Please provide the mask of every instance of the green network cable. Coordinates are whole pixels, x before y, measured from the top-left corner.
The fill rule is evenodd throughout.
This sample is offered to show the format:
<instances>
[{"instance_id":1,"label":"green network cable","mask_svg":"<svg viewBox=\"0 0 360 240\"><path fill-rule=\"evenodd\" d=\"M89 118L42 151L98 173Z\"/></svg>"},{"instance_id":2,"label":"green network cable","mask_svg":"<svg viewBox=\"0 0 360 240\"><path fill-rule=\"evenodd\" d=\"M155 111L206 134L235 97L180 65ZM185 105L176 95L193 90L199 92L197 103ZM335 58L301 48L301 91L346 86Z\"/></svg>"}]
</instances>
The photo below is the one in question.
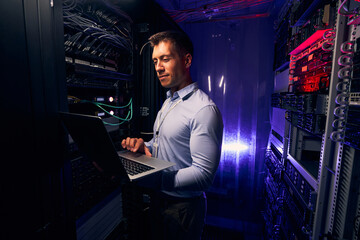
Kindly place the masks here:
<instances>
[{"instance_id":1,"label":"green network cable","mask_svg":"<svg viewBox=\"0 0 360 240\"><path fill-rule=\"evenodd\" d=\"M127 121L131 120L133 114L132 113L132 105L130 105L130 109L128 115L130 114L131 114L130 117L130 119L128 116L125 118L123 118L113 115L108 111L96 103L94 103L95 105L106 113L112 116L113 117L123 121Z\"/></svg>"},{"instance_id":2,"label":"green network cable","mask_svg":"<svg viewBox=\"0 0 360 240\"><path fill-rule=\"evenodd\" d=\"M121 106L115 106L107 104L91 101L85 100L81 100L81 102L86 102L94 104L96 106L102 110L106 113L117 119L121 121L122 122L116 123L110 123L103 120L104 124L110 125L113 126L117 126L122 124L131 120L133 116L132 99L132 97L127 105ZM117 109L121 109L124 108L129 107L129 111L125 119L112 114L104 108L101 106L109 107Z\"/></svg>"},{"instance_id":3,"label":"green network cable","mask_svg":"<svg viewBox=\"0 0 360 240\"><path fill-rule=\"evenodd\" d=\"M133 110L129 111L127 116L126 119L125 119L118 123L110 123L103 120L103 123L107 125L113 126L117 126L122 124L127 121L130 121L132 118L132 111ZM128 118L129 114L131 114L130 118L129 116ZM111 115L114 117L116 116Z\"/></svg>"}]
</instances>

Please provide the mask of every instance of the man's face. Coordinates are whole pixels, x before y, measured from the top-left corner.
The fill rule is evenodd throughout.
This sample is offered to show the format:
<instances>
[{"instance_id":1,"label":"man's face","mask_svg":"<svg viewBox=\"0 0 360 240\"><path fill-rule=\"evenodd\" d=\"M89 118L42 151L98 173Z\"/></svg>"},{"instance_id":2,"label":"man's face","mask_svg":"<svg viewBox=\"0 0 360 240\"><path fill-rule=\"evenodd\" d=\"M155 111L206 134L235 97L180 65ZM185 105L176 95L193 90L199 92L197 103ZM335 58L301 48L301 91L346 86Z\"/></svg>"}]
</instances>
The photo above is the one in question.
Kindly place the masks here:
<instances>
[{"instance_id":1,"label":"man's face","mask_svg":"<svg viewBox=\"0 0 360 240\"><path fill-rule=\"evenodd\" d=\"M152 56L156 72L162 86L166 88L170 88L174 92L184 87L185 82L186 78L186 73L187 69L185 57L181 57L178 52L176 52L175 48L172 42L168 41L161 41L158 45L154 46L153 50L153 54Z\"/></svg>"}]
</instances>

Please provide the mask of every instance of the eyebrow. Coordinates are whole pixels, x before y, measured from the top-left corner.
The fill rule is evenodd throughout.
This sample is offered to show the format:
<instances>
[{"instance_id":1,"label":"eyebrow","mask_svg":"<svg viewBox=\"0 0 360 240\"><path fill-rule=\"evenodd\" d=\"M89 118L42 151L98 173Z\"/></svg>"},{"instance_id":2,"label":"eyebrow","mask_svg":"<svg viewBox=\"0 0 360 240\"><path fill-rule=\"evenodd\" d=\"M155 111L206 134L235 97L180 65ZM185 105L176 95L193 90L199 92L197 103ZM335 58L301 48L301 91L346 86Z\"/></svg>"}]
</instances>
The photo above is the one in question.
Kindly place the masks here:
<instances>
[{"instance_id":1,"label":"eyebrow","mask_svg":"<svg viewBox=\"0 0 360 240\"><path fill-rule=\"evenodd\" d=\"M161 55L159 58L160 60L166 57L172 57L172 55L170 54L166 55ZM158 58L152 58L153 61L157 59Z\"/></svg>"}]
</instances>

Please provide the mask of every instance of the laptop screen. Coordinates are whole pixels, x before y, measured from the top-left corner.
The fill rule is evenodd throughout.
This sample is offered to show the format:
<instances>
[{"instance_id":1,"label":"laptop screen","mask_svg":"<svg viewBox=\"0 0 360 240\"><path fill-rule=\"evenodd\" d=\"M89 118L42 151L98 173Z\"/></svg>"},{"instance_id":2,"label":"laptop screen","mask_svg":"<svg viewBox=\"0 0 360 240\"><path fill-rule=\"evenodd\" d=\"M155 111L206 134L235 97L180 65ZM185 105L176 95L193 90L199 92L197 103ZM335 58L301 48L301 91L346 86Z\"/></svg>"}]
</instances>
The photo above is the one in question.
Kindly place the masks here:
<instances>
[{"instance_id":1,"label":"laptop screen","mask_svg":"<svg viewBox=\"0 0 360 240\"><path fill-rule=\"evenodd\" d=\"M115 174L122 174L127 176L126 172L122 165L114 145L100 117L79 114L69 113L59 113L61 119L64 123L66 128L73 139L77 145L79 149L88 160L95 163L104 170L104 173Z\"/></svg>"}]
</instances>

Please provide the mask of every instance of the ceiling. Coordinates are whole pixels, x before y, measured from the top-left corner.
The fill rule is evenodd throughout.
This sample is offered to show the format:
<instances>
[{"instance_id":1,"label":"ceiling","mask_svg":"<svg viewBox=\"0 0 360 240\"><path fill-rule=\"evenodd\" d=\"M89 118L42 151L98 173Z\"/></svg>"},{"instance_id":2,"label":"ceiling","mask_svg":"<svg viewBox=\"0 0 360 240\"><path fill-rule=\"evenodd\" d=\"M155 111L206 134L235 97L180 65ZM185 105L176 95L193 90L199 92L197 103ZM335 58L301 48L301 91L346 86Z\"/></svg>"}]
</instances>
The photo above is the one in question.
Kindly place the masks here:
<instances>
[{"instance_id":1,"label":"ceiling","mask_svg":"<svg viewBox=\"0 0 360 240\"><path fill-rule=\"evenodd\" d=\"M204 22L227 21L235 21L241 19L245 19L262 17L266 17L270 15L276 6L279 0L155 0L177 23L195 23Z\"/></svg>"}]
</instances>

